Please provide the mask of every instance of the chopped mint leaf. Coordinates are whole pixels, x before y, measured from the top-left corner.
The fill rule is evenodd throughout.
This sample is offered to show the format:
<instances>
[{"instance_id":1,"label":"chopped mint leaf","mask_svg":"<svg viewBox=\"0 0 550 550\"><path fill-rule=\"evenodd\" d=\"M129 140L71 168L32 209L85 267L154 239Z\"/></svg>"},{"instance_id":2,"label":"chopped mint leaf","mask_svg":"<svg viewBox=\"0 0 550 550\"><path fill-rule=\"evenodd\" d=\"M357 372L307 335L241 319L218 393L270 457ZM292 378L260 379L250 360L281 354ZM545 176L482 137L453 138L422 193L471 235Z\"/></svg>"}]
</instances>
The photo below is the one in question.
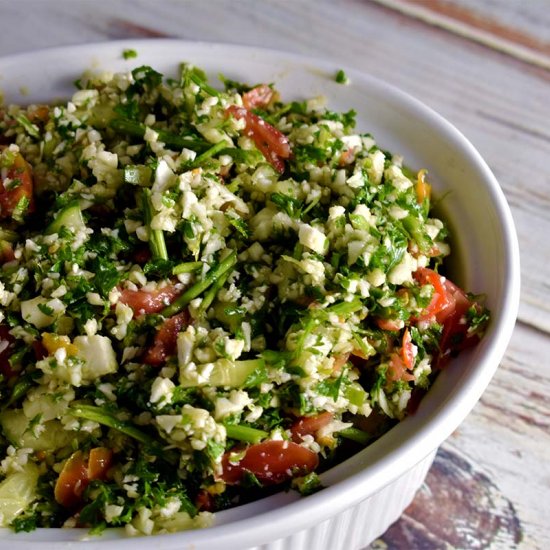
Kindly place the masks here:
<instances>
[{"instance_id":1,"label":"chopped mint leaf","mask_svg":"<svg viewBox=\"0 0 550 550\"><path fill-rule=\"evenodd\" d=\"M338 70L335 76L335 81L340 84L346 85L350 83L350 81L345 72L341 69L339 70Z\"/></svg>"},{"instance_id":2,"label":"chopped mint leaf","mask_svg":"<svg viewBox=\"0 0 550 550\"><path fill-rule=\"evenodd\" d=\"M127 59L132 59L137 57L137 51L133 49L124 49L122 53L124 59L129 60Z\"/></svg>"}]
</instances>

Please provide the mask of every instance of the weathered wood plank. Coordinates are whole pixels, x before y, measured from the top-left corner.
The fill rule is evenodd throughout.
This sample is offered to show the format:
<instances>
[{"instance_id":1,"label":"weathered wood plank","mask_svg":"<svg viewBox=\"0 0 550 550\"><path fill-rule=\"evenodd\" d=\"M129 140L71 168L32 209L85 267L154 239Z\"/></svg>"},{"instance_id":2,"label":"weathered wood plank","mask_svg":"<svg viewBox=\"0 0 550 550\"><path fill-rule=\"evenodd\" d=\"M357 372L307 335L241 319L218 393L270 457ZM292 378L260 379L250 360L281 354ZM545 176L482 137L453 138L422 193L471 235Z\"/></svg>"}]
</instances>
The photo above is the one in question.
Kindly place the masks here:
<instances>
[{"instance_id":1,"label":"weathered wood plank","mask_svg":"<svg viewBox=\"0 0 550 550\"><path fill-rule=\"evenodd\" d=\"M373 0L380 4L448 30L465 37L542 67L550 68L550 33L544 23L544 17L548 12L540 2L516 3L503 0L494 0L483 2L467 0Z\"/></svg>"}]
</instances>

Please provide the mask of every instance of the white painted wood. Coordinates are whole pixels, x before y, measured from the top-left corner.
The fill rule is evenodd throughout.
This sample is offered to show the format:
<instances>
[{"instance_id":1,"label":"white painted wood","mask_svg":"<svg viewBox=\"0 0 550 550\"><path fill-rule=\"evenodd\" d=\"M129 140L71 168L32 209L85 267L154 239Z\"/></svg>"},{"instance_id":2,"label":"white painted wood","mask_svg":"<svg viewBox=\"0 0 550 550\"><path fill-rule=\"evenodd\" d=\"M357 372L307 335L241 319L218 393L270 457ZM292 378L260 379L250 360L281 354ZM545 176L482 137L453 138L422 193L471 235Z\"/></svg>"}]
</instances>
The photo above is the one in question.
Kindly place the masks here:
<instances>
[{"instance_id":1,"label":"white painted wood","mask_svg":"<svg viewBox=\"0 0 550 550\"><path fill-rule=\"evenodd\" d=\"M481 44L453 32L451 25L444 29L367 0L271 0L260 2L249 0L180 1L116 0L101 3L94 0L0 1L0 55L57 45L160 35L196 40L239 43L288 50L330 59L377 76L405 90L440 112L460 129L482 153L502 185L515 217L522 256L523 283L520 320L508 351L497 374L478 406L445 447L458 450L484 472L515 510L525 537L521 548L550 548L550 378L548 364L550 353L550 135L550 70ZM550 3L546 0L454 0L446 2L494 19L542 43L550 42Z\"/></svg>"},{"instance_id":2,"label":"white painted wood","mask_svg":"<svg viewBox=\"0 0 550 550\"><path fill-rule=\"evenodd\" d=\"M443 28L464 37L546 69L550 69L550 41L546 41L548 34L544 22L549 9L543 9L542 1L537 5L542 18L533 18L536 9L535 2L527 3L518 3L501 0L493 0L482 2L477 2L454 0L373 0L382 5L419 19L431 25ZM545 38L539 39L538 35Z\"/></svg>"}]
</instances>

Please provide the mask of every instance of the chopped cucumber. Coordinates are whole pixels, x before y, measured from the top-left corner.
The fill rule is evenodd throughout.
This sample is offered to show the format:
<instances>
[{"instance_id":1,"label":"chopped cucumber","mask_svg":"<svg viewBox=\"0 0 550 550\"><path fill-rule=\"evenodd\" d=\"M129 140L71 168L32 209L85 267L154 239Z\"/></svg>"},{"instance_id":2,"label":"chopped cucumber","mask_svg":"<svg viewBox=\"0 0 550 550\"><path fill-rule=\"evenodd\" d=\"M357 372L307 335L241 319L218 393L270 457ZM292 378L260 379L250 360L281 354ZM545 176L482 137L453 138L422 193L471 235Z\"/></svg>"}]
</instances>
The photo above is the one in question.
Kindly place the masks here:
<instances>
[{"instance_id":1,"label":"chopped cucumber","mask_svg":"<svg viewBox=\"0 0 550 550\"><path fill-rule=\"evenodd\" d=\"M187 377L186 370L180 371L180 384L184 387L204 386L206 385L224 387L243 387L248 378L258 369L265 369L265 364L263 359L257 359L237 361L232 361L222 358L211 364L211 369L203 367L204 370L210 370L208 377Z\"/></svg>"},{"instance_id":2,"label":"chopped cucumber","mask_svg":"<svg viewBox=\"0 0 550 550\"><path fill-rule=\"evenodd\" d=\"M360 407L365 403L368 397L367 393L365 391L360 384L356 382L353 382L345 389L344 394L351 404Z\"/></svg>"},{"instance_id":3,"label":"chopped cucumber","mask_svg":"<svg viewBox=\"0 0 550 550\"><path fill-rule=\"evenodd\" d=\"M11 409L5 411L0 414L0 425L6 438L13 445L20 448L29 448L35 451L51 451L61 448L70 444L76 435L64 430L60 421L56 420L52 420L36 427L34 431L30 425L32 421L27 417L22 409Z\"/></svg>"},{"instance_id":4,"label":"chopped cucumber","mask_svg":"<svg viewBox=\"0 0 550 550\"><path fill-rule=\"evenodd\" d=\"M52 393L46 386L37 386L28 391L25 399L21 405L25 415L29 420L39 416L42 422L46 422L53 419L62 417L66 412L68 408L68 400L74 399L74 392L68 390L65 398L59 398L59 394Z\"/></svg>"},{"instance_id":5,"label":"chopped cucumber","mask_svg":"<svg viewBox=\"0 0 550 550\"><path fill-rule=\"evenodd\" d=\"M38 467L32 463L27 463L20 472L16 472L9 475L0 484L0 526L4 527L8 527L12 521L28 507L37 498L37 491L36 491L39 475Z\"/></svg>"},{"instance_id":6,"label":"chopped cucumber","mask_svg":"<svg viewBox=\"0 0 550 550\"><path fill-rule=\"evenodd\" d=\"M86 225L82 214L80 206L78 201L74 201L69 204L59 212L54 220L49 225L46 229L46 234L58 233L62 227L69 229L74 232L86 229Z\"/></svg>"},{"instance_id":7,"label":"chopped cucumber","mask_svg":"<svg viewBox=\"0 0 550 550\"><path fill-rule=\"evenodd\" d=\"M146 186L150 184L152 176L152 170L150 167L143 165L133 165L124 167L124 181L131 184L141 186Z\"/></svg>"}]
</instances>

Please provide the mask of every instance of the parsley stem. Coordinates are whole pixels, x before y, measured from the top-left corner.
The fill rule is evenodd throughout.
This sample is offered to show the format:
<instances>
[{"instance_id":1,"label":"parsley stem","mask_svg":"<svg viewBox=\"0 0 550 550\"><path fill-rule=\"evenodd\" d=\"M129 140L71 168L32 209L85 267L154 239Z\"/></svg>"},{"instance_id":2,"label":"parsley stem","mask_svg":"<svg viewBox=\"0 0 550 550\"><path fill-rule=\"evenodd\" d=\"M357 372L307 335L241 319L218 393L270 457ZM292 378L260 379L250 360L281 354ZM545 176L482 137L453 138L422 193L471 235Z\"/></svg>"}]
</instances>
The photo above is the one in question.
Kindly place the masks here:
<instances>
[{"instance_id":1,"label":"parsley stem","mask_svg":"<svg viewBox=\"0 0 550 550\"><path fill-rule=\"evenodd\" d=\"M142 431L130 422L124 421L119 419L113 414L100 407L89 405L80 404L70 408L70 411L73 416L87 420L93 421L121 432L130 437L152 448L160 448L159 442L151 436Z\"/></svg>"},{"instance_id":2,"label":"parsley stem","mask_svg":"<svg viewBox=\"0 0 550 550\"><path fill-rule=\"evenodd\" d=\"M226 429L227 435L228 438L249 443L258 443L269 436L268 432L247 426L242 425L228 424L224 424Z\"/></svg>"},{"instance_id":3,"label":"parsley stem","mask_svg":"<svg viewBox=\"0 0 550 550\"><path fill-rule=\"evenodd\" d=\"M24 376L19 379L14 385L10 396L6 403L2 406L2 410L6 409L16 402L28 392L33 385L33 379L29 376Z\"/></svg>"},{"instance_id":4,"label":"parsley stem","mask_svg":"<svg viewBox=\"0 0 550 550\"><path fill-rule=\"evenodd\" d=\"M375 355L375 351L373 347L370 343L364 341L362 337L357 333L353 332L353 337L359 349L363 354L366 358Z\"/></svg>"},{"instance_id":5,"label":"parsley stem","mask_svg":"<svg viewBox=\"0 0 550 550\"><path fill-rule=\"evenodd\" d=\"M200 305L199 309L199 313L203 314L206 311L213 301L218 292L224 285L231 274L231 270L228 270L218 278L207 291Z\"/></svg>"},{"instance_id":6,"label":"parsley stem","mask_svg":"<svg viewBox=\"0 0 550 550\"><path fill-rule=\"evenodd\" d=\"M199 166L206 160L212 157L217 154L221 151L227 148L227 142L222 140L211 147L196 157L192 163L192 167L195 168Z\"/></svg>"},{"instance_id":7,"label":"parsley stem","mask_svg":"<svg viewBox=\"0 0 550 550\"><path fill-rule=\"evenodd\" d=\"M177 275L185 273L189 273L197 271L201 269L204 263L196 261L198 262L187 262L181 263L175 266L172 271L172 275Z\"/></svg>"},{"instance_id":8,"label":"parsley stem","mask_svg":"<svg viewBox=\"0 0 550 550\"><path fill-rule=\"evenodd\" d=\"M170 305L165 308L161 313L165 317L170 317L178 313L186 307L190 302L201 294L234 266L236 262L237 251L232 251L224 260L207 272L203 279L194 284L181 295Z\"/></svg>"},{"instance_id":9,"label":"parsley stem","mask_svg":"<svg viewBox=\"0 0 550 550\"><path fill-rule=\"evenodd\" d=\"M15 117L17 122L22 126L31 137L36 138L40 138L39 128L28 119L25 115L21 114Z\"/></svg>"},{"instance_id":10,"label":"parsley stem","mask_svg":"<svg viewBox=\"0 0 550 550\"><path fill-rule=\"evenodd\" d=\"M362 309L363 305L361 301L358 297L354 297L351 301L343 301L332 305L328 307L323 310L317 310L318 311L323 311L327 313L333 313L339 315L348 315L356 312ZM312 310L315 312L316 310Z\"/></svg>"},{"instance_id":11,"label":"parsley stem","mask_svg":"<svg viewBox=\"0 0 550 550\"><path fill-rule=\"evenodd\" d=\"M219 97L220 93L216 89L211 86L204 80L200 76L195 73L190 73L190 79L205 92L212 96Z\"/></svg>"},{"instance_id":12,"label":"parsley stem","mask_svg":"<svg viewBox=\"0 0 550 550\"><path fill-rule=\"evenodd\" d=\"M358 443L362 445L366 445L371 438L370 434L359 429L354 427L349 427L344 429L337 432L340 436Z\"/></svg>"},{"instance_id":13,"label":"parsley stem","mask_svg":"<svg viewBox=\"0 0 550 550\"><path fill-rule=\"evenodd\" d=\"M197 152L206 150L211 144L203 140L180 136L164 130L155 130L158 134L160 141L168 146L178 149L186 148ZM115 118L108 123L110 127L117 132L127 134L134 137L143 138L146 130L146 126L138 122L123 118Z\"/></svg>"},{"instance_id":14,"label":"parsley stem","mask_svg":"<svg viewBox=\"0 0 550 550\"><path fill-rule=\"evenodd\" d=\"M154 229L151 228L151 223L153 216L153 207L151 199L151 190L147 188L143 190L143 203L145 224L149 227L149 244L153 258L158 259L168 260L168 255L164 235L162 230Z\"/></svg>"}]
</instances>

